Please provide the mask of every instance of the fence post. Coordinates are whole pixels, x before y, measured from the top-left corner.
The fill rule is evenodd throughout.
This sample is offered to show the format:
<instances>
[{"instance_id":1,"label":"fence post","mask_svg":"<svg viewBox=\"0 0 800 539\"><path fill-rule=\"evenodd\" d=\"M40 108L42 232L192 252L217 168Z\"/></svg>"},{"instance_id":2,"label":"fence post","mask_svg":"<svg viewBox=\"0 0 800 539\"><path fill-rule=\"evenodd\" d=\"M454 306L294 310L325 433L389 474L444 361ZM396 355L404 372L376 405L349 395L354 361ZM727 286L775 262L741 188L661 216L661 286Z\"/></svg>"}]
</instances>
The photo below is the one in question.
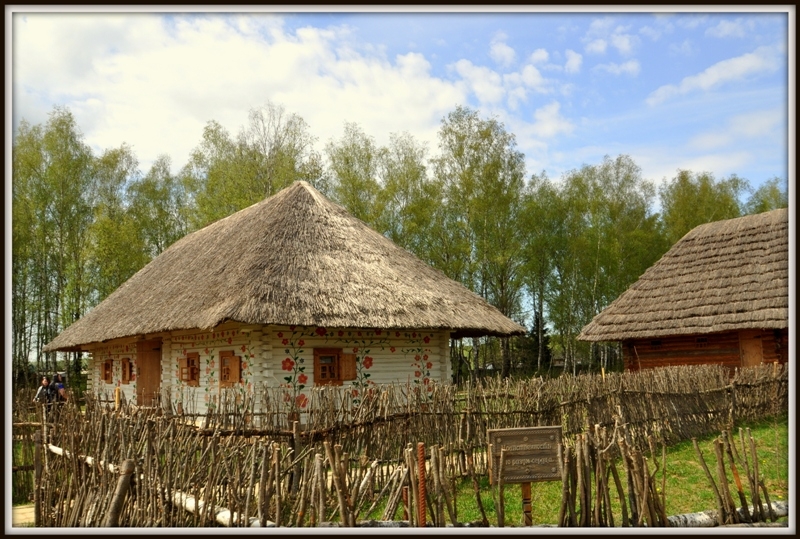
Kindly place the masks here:
<instances>
[{"instance_id":1,"label":"fence post","mask_svg":"<svg viewBox=\"0 0 800 539\"><path fill-rule=\"evenodd\" d=\"M418 442L417 446L418 466L418 471L419 475L418 482L418 525L425 528L427 524L426 489L425 449L424 443Z\"/></svg>"},{"instance_id":2,"label":"fence post","mask_svg":"<svg viewBox=\"0 0 800 539\"><path fill-rule=\"evenodd\" d=\"M117 527L120 514L121 514L123 502L129 488L133 471L135 467L133 459L126 459L122 464L120 468L120 474L116 488L109 508L109 512L105 522L105 527Z\"/></svg>"},{"instance_id":3,"label":"fence post","mask_svg":"<svg viewBox=\"0 0 800 539\"><path fill-rule=\"evenodd\" d=\"M41 509L41 494L42 460L42 453L43 449L42 432L37 430L33 435L35 445L34 454L34 526L38 528L42 526Z\"/></svg>"}]
</instances>

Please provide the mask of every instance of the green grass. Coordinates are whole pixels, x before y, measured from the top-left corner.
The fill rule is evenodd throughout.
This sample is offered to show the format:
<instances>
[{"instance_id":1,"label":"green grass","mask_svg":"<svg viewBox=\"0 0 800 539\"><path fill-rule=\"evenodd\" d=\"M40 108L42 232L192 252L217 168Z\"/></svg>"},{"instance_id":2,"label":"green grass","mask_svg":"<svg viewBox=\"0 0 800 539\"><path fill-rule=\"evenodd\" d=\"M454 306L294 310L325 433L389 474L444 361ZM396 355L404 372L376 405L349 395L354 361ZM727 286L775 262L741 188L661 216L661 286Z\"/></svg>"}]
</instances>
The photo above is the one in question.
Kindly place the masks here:
<instances>
[{"instance_id":1,"label":"green grass","mask_svg":"<svg viewBox=\"0 0 800 539\"><path fill-rule=\"evenodd\" d=\"M691 440L667 448L665 494L666 512L668 516L716 509L717 503L713 490L699 461ZM759 471L772 501L787 500L788 492L788 417L783 417L740 426L745 429L749 426L756 445L759 462ZM559 510L561 506L561 481L531 483L531 513L533 524L557 524ZM457 483L457 518L460 523L482 521L471 479L465 478ZM521 484L508 484L504 489L505 527L523 526L522 496ZM498 522L494 499L499 495L497 487L490 487L486 477L480 477L480 497L490 525L497 526ZM716 483L718 482L714 441L720 435L713 435L697 440L704 459ZM611 494L615 525L620 526L621 518L617 489L612 485ZM725 468L729 479L729 488L738 507L739 502L734 481L726 458ZM745 496L750 504L752 498L744 470L739 469L739 473L743 483ZM620 462L615 462L622 483L627 488L624 470ZM380 506L369 515L360 518L380 518L384 508ZM732 432L733 441L740 450L738 424ZM663 471L659 468L656 478L660 489ZM402 503L395 517L398 521L403 518ZM657 447L658 462L661 467L661 448Z\"/></svg>"}]
</instances>

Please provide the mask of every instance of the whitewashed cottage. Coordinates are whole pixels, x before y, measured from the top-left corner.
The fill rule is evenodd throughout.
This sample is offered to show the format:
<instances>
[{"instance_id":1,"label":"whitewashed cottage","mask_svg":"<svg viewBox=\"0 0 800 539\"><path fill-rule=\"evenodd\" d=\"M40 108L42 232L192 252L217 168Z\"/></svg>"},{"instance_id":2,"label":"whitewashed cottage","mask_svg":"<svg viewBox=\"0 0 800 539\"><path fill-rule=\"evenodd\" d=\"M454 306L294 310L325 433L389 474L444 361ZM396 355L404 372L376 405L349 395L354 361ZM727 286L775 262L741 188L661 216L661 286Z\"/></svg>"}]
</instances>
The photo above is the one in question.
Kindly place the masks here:
<instances>
[{"instance_id":1,"label":"whitewashed cottage","mask_svg":"<svg viewBox=\"0 0 800 539\"><path fill-rule=\"evenodd\" d=\"M84 351L90 353L88 389L99 394L119 387L126 401L150 407L169 390L189 397L198 411L205 412L222 390L252 391L260 384L284 389L287 401L300 410L307 405L309 388L322 385L342 385L357 393L372 384L411 383L423 390L432 382L451 381L450 338L487 335L504 336L522 334L526 331L475 294L387 239L301 181L262 201L178 240L45 347L45 351Z\"/></svg>"}]
</instances>

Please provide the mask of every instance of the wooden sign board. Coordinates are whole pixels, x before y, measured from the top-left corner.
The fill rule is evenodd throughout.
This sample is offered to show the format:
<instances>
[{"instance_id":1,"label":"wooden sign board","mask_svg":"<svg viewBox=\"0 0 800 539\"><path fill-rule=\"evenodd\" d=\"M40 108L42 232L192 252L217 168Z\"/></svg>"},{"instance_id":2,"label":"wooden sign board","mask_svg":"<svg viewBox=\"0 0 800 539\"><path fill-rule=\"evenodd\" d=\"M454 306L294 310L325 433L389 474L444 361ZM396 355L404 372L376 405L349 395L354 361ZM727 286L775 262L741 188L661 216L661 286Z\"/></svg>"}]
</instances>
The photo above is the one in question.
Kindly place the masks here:
<instances>
[{"instance_id":1,"label":"wooden sign board","mask_svg":"<svg viewBox=\"0 0 800 539\"><path fill-rule=\"evenodd\" d=\"M498 429L487 430L490 453L489 458L489 473L491 485L497 484L501 450L506 449L503 470L503 482L508 483L524 483L561 480L561 456L562 426L547 426L541 427Z\"/></svg>"}]
</instances>

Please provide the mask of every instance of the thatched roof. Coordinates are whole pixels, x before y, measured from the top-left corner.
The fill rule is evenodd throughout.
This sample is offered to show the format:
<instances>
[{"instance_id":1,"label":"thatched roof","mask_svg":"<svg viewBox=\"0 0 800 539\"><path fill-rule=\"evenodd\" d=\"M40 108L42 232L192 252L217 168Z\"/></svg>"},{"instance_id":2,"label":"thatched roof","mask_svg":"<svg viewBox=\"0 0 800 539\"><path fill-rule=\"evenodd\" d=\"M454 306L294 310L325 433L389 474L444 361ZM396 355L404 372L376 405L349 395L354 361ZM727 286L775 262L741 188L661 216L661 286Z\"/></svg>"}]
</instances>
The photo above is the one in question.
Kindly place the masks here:
<instances>
[{"instance_id":1,"label":"thatched roof","mask_svg":"<svg viewBox=\"0 0 800 539\"><path fill-rule=\"evenodd\" d=\"M781 209L765 213L700 225L689 232L680 240L633 285L583 328L577 339L588 341L611 341L679 335L712 333L742 329L776 329L788 327L789 278L788 209Z\"/></svg>"},{"instance_id":2,"label":"thatched roof","mask_svg":"<svg viewBox=\"0 0 800 539\"><path fill-rule=\"evenodd\" d=\"M112 339L186 329L209 329L223 322L340 327L431 329L450 329L455 336L508 335L524 333L526 329L507 318L486 301L373 230L322 195L306 182L297 182L277 194L188 235L173 244L45 347L45 351L79 349L84 345Z\"/></svg>"}]
</instances>

